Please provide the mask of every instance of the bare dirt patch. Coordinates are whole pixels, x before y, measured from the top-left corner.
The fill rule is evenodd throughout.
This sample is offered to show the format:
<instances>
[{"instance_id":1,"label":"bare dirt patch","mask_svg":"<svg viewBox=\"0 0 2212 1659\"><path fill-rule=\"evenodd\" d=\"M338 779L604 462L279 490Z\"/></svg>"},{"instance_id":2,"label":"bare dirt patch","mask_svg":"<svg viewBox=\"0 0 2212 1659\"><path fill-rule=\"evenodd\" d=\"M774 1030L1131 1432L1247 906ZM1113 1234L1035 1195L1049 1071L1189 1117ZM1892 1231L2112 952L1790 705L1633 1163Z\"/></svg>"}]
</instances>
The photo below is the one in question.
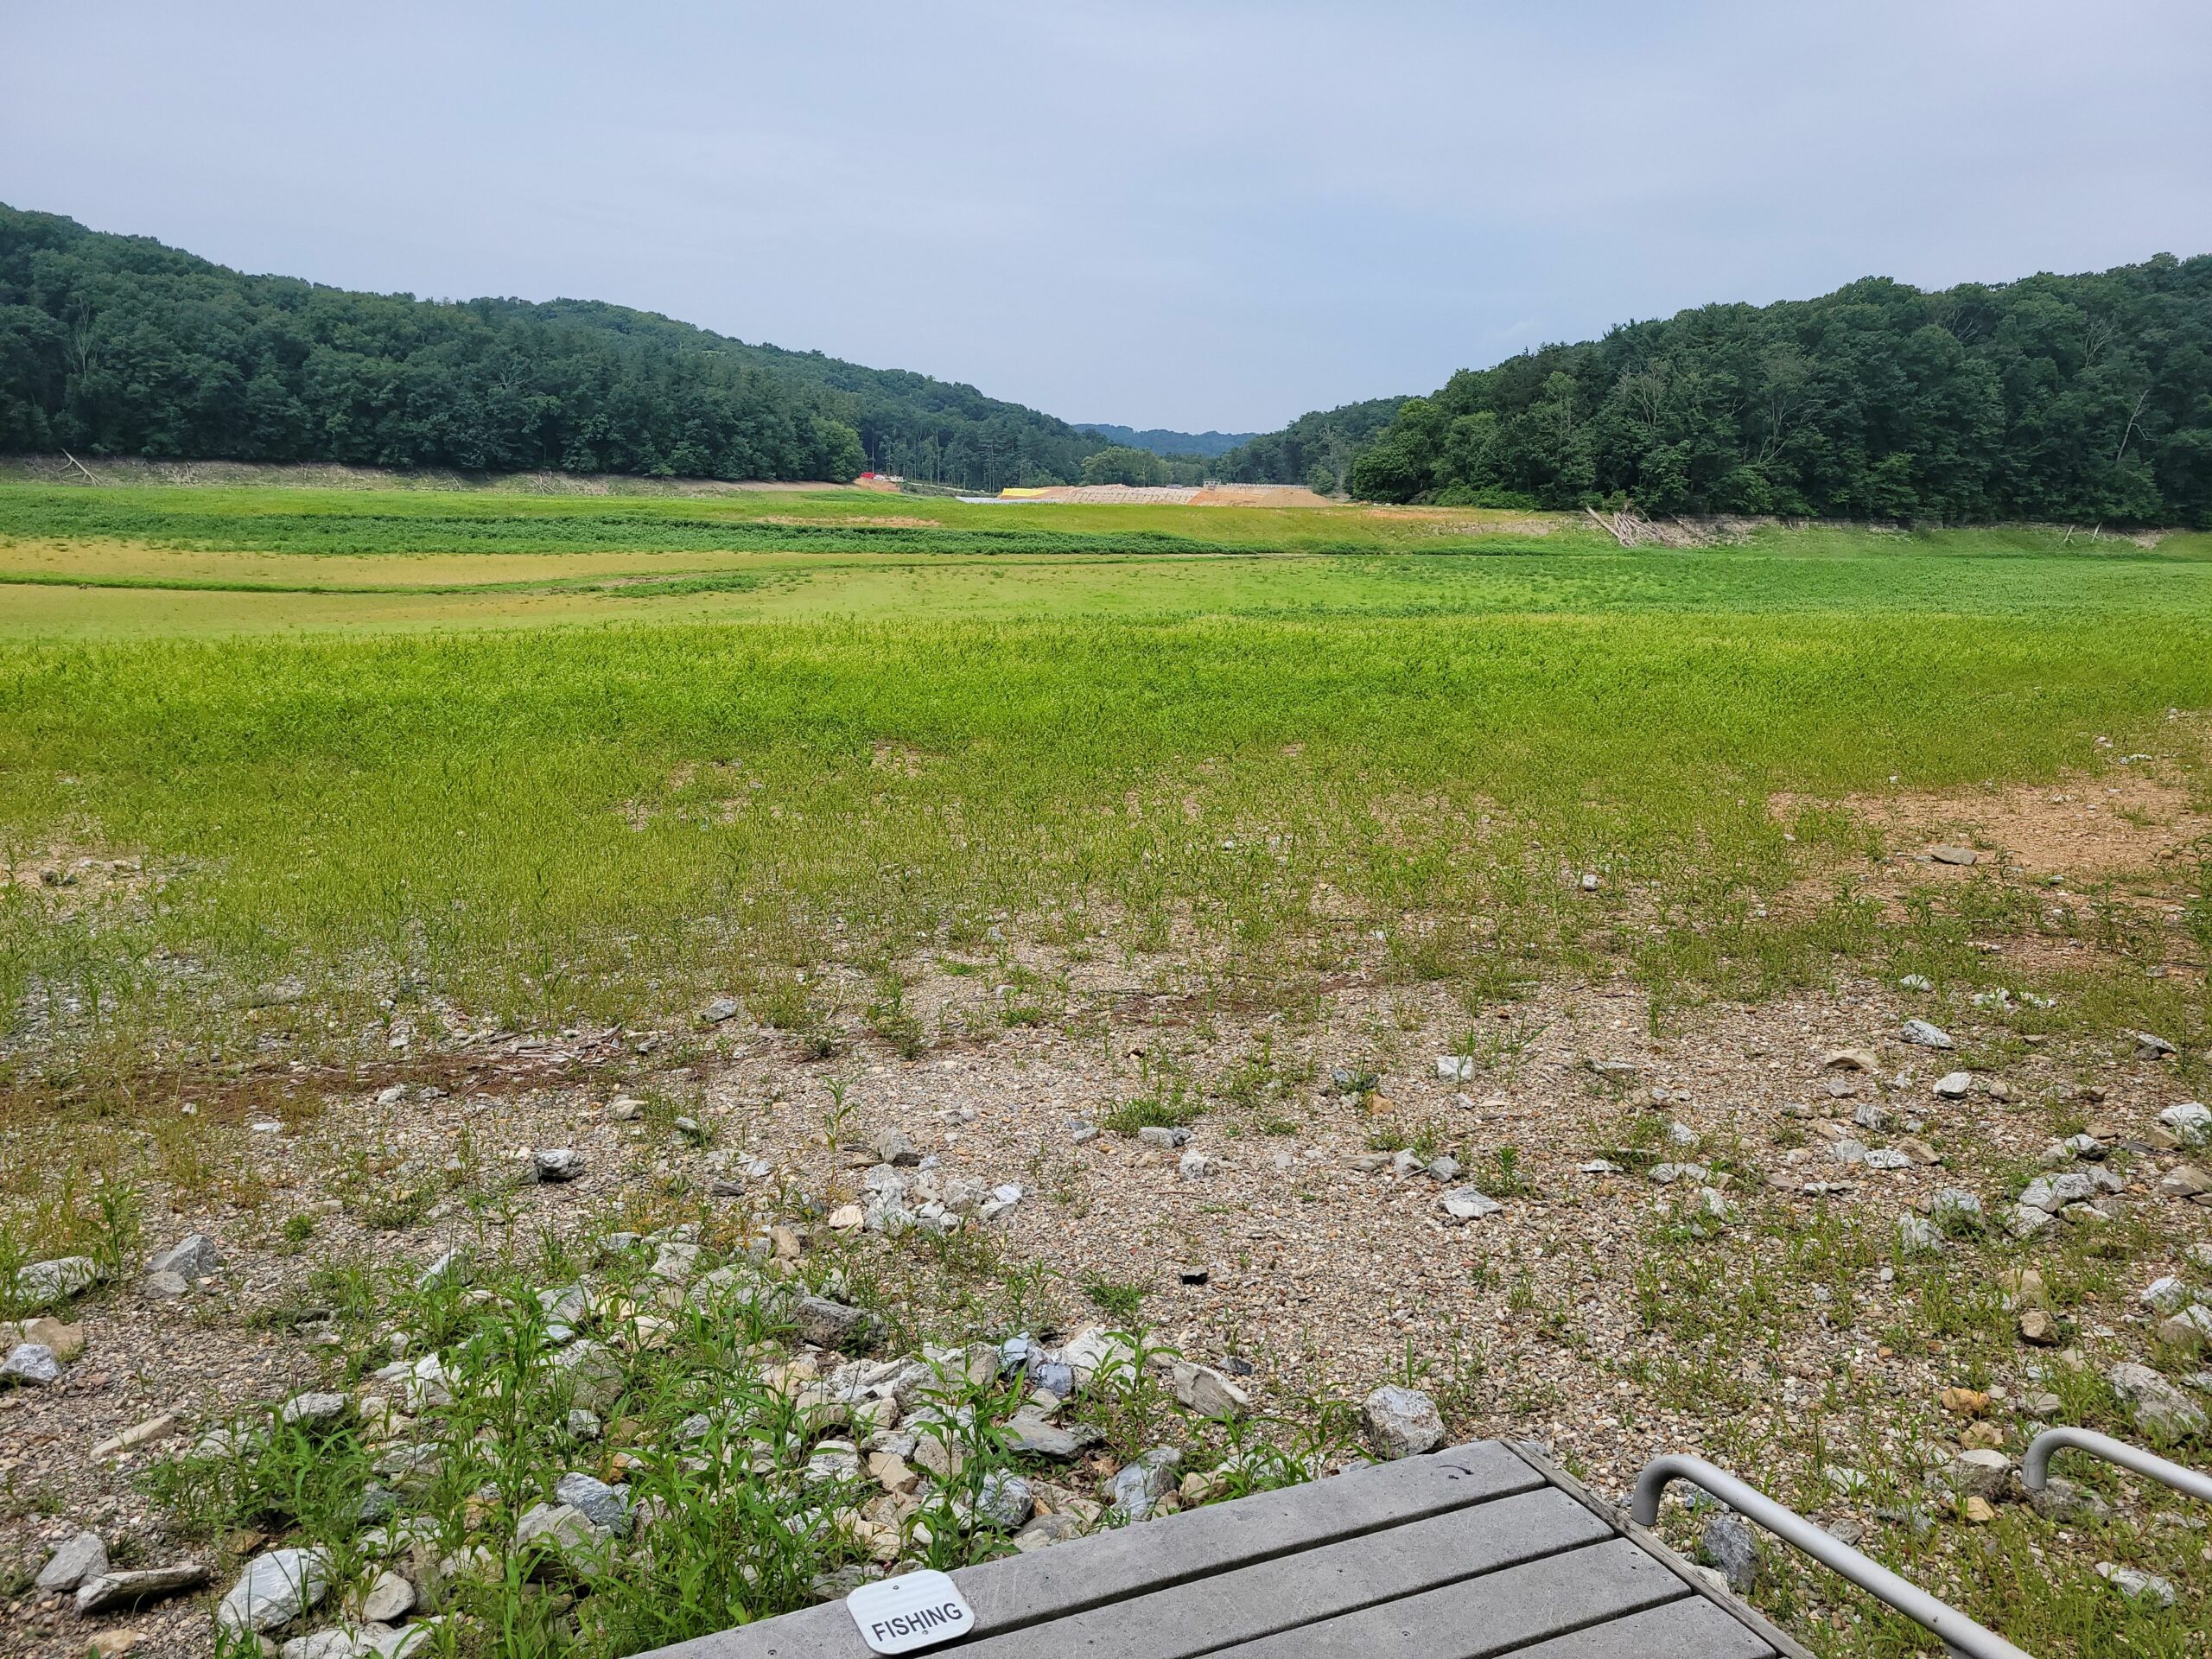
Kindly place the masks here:
<instances>
[{"instance_id":1,"label":"bare dirt patch","mask_svg":"<svg viewBox=\"0 0 2212 1659\"><path fill-rule=\"evenodd\" d=\"M1986 859L2029 874L2086 882L2129 878L2170 880L2192 869L2212 833L2212 817L2197 810L2183 782L2138 767L2099 777L2069 776L2056 785L2019 785L1848 800L1842 804L1875 828L1904 859L1930 858L1923 875L1962 877ZM1953 864L1936 859L1930 849L1938 846L1976 850L1975 864Z\"/></svg>"}]
</instances>

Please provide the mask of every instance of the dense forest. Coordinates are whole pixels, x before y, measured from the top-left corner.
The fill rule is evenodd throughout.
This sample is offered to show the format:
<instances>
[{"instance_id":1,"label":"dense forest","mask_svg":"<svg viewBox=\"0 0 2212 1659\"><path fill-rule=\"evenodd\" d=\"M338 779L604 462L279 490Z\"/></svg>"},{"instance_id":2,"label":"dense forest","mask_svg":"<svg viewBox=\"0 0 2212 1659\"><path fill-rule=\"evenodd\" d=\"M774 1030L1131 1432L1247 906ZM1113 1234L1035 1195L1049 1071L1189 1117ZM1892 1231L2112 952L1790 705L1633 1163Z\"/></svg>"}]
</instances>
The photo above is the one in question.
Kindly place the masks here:
<instances>
[{"instance_id":1,"label":"dense forest","mask_svg":"<svg viewBox=\"0 0 2212 1659\"><path fill-rule=\"evenodd\" d=\"M1195 455L1162 454L1145 448L1116 444L1092 454L1083 461L1083 483L1093 485L1122 485L1134 486L1193 486L1204 483L1212 470L1211 462Z\"/></svg>"},{"instance_id":2,"label":"dense forest","mask_svg":"<svg viewBox=\"0 0 2212 1659\"><path fill-rule=\"evenodd\" d=\"M144 238L93 232L67 219L0 207L0 450L296 461L494 471L548 469L732 479L849 479L868 466L976 489L1080 480L1084 458L1105 444L1047 416L930 378L739 341L658 316L592 302L485 299L451 303L350 292L289 278L245 276Z\"/></svg>"},{"instance_id":3,"label":"dense forest","mask_svg":"<svg viewBox=\"0 0 2212 1659\"><path fill-rule=\"evenodd\" d=\"M1355 456L1395 416L1403 399L1389 397L1303 415L1282 430L1258 436L1219 458L1215 472L1225 482L1306 484L1324 493L1340 493L1346 488Z\"/></svg>"},{"instance_id":4,"label":"dense forest","mask_svg":"<svg viewBox=\"0 0 2212 1659\"><path fill-rule=\"evenodd\" d=\"M1162 429L1141 429L1105 423L1076 423L1078 430L1096 435L1116 446L1144 449L1161 456L1179 460L1212 460L1242 446L1261 435L1254 433L1231 433L1211 430L1198 434Z\"/></svg>"},{"instance_id":5,"label":"dense forest","mask_svg":"<svg viewBox=\"0 0 2212 1659\"><path fill-rule=\"evenodd\" d=\"M1886 279L1865 279L1818 299L1765 306L1713 305L1615 329L1599 341L1546 346L1485 370L1459 372L1434 396L1408 399L1351 465L1352 493L1376 500L1565 507L1624 499L1649 511L1801 514L1939 522L2021 518L2063 522L2212 526L2212 257L2162 257L2106 272L1924 292Z\"/></svg>"}]
</instances>

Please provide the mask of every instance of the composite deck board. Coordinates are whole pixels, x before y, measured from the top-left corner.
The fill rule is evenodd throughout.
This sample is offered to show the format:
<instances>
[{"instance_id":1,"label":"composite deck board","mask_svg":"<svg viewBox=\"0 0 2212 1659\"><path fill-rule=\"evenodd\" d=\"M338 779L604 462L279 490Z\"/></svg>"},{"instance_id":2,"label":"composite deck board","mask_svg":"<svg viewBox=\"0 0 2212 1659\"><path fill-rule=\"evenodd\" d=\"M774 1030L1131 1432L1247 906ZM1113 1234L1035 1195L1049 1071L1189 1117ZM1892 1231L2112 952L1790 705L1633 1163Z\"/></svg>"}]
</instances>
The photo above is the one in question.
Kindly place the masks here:
<instances>
[{"instance_id":1,"label":"composite deck board","mask_svg":"<svg viewBox=\"0 0 2212 1659\"><path fill-rule=\"evenodd\" d=\"M1487 1659L1608 1619L1620 1618L1693 1593L1662 1562L1632 1541L1616 1538L1262 1638L1227 1650L1232 1659Z\"/></svg>"},{"instance_id":2,"label":"composite deck board","mask_svg":"<svg viewBox=\"0 0 2212 1659\"><path fill-rule=\"evenodd\" d=\"M1312 1551L1349 1539L1547 1486L1543 1477L1499 1442L1483 1442L1192 1510L1020 1555L959 1569L951 1575L977 1614L977 1637L944 1650L963 1652L998 1633L1013 1631L1296 1552ZM869 1652L841 1602L677 1644L654 1656L658 1659L867 1659Z\"/></svg>"},{"instance_id":3,"label":"composite deck board","mask_svg":"<svg viewBox=\"0 0 2212 1659\"><path fill-rule=\"evenodd\" d=\"M1812 1656L1750 1611L1701 1586L1684 1565L1535 1451L1488 1441L1201 1509L957 1571L952 1575L978 1617L970 1637L926 1651L978 1659L1808 1659ZM868 1650L842 1601L661 1649L648 1659L868 1659Z\"/></svg>"},{"instance_id":4,"label":"composite deck board","mask_svg":"<svg viewBox=\"0 0 2212 1659\"><path fill-rule=\"evenodd\" d=\"M1605 1522L1563 1493L1548 1489L1486 1502L1318 1549L1276 1558L1103 1605L1030 1630L972 1637L960 1648L964 1659L1014 1659L1036 1653L1040 1637L1049 1634L1052 1653L1090 1659L1189 1659L1406 1597L1471 1574L1488 1573L1613 1537Z\"/></svg>"},{"instance_id":5,"label":"composite deck board","mask_svg":"<svg viewBox=\"0 0 2212 1659\"><path fill-rule=\"evenodd\" d=\"M1511 1659L1775 1659L1776 1649L1742 1622L1701 1596L1694 1595L1644 1611L1592 1626L1517 1650Z\"/></svg>"}]
</instances>

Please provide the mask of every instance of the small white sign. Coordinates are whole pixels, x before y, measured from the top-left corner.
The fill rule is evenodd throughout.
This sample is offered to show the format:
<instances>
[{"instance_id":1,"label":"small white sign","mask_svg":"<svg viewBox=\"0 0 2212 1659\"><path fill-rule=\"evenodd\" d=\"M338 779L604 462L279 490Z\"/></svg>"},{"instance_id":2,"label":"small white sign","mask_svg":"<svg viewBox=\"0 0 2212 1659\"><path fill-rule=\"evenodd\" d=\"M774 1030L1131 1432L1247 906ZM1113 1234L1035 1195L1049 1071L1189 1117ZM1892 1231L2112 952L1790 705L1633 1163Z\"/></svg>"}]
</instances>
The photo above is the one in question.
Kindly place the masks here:
<instances>
[{"instance_id":1,"label":"small white sign","mask_svg":"<svg viewBox=\"0 0 2212 1659\"><path fill-rule=\"evenodd\" d=\"M918 1570L896 1578L861 1586L846 1598L846 1606L868 1646L876 1655L898 1655L934 1647L969 1634L976 1627L976 1615L950 1577L935 1570Z\"/></svg>"}]
</instances>

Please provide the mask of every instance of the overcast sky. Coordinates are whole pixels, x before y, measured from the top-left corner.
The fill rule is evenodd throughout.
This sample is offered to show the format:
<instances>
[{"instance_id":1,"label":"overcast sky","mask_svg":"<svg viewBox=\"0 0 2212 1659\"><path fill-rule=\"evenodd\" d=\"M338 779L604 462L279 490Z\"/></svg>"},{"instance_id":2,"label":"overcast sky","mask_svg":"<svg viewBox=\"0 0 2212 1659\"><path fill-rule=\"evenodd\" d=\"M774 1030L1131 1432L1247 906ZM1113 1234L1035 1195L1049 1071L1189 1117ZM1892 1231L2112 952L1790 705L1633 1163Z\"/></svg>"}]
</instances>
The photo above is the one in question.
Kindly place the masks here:
<instances>
[{"instance_id":1,"label":"overcast sky","mask_svg":"<svg viewBox=\"0 0 2212 1659\"><path fill-rule=\"evenodd\" d=\"M653 309L741 337L958 378L1071 418L1193 429L1269 429L1310 408L1436 386L1452 370L1706 301L1805 297L1870 272L1930 286L2212 251L2212 6L2201 0L1764 0L1120 3L9 3L0 30L0 200L168 242L242 269L428 296L588 296Z\"/></svg>"}]
</instances>

